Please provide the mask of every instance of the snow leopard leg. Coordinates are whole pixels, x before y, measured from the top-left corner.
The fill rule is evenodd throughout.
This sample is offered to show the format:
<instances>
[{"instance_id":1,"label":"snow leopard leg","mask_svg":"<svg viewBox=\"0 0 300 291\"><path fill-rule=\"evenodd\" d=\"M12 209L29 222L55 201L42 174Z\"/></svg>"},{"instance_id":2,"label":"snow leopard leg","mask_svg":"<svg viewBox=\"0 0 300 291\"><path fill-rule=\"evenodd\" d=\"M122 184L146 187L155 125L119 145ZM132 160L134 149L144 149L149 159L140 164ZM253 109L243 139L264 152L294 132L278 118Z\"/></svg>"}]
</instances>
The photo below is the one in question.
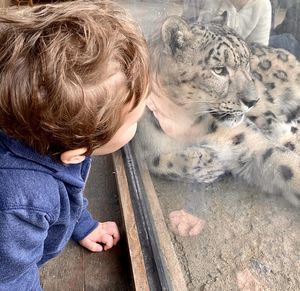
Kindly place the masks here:
<instances>
[{"instance_id":1,"label":"snow leopard leg","mask_svg":"<svg viewBox=\"0 0 300 291\"><path fill-rule=\"evenodd\" d=\"M226 170L222 164L221 164L216 151L204 145L200 146L196 146L188 147L181 152L166 152L152 157L152 159L148 161L148 165L152 173L171 179L189 181L193 181L201 183L210 183L216 180L225 173Z\"/></svg>"}]
</instances>

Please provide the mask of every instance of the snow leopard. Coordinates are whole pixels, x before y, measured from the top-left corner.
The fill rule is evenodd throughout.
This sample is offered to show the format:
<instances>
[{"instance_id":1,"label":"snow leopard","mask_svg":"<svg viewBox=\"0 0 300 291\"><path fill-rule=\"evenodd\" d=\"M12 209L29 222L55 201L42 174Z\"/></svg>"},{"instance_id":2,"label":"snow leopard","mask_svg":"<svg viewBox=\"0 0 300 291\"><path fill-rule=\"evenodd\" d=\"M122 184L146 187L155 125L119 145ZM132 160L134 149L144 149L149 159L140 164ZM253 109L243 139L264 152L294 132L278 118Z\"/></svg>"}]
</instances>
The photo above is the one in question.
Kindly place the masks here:
<instances>
[{"instance_id":1,"label":"snow leopard","mask_svg":"<svg viewBox=\"0 0 300 291\"><path fill-rule=\"evenodd\" d=\"M300 207L300 131L299 127L300 107L300 68L298 60L290 53L282 49L276 49L256 44L248 44L238 35L219 21L207 24L189 23L179 16L169 16L162 25L158 36L152 41L151 46L157 79L165 94L189 116L197 133L192 140L177 141L165 134L160 127L159 123L150 111L146 112L138 127L139 141L146 158L150 172L165 178L202 183L211 183L228 173L238 179L242 179L251 185L255 185L265 192L282 195L296 207Z\"/></svg>"}]
</instances>

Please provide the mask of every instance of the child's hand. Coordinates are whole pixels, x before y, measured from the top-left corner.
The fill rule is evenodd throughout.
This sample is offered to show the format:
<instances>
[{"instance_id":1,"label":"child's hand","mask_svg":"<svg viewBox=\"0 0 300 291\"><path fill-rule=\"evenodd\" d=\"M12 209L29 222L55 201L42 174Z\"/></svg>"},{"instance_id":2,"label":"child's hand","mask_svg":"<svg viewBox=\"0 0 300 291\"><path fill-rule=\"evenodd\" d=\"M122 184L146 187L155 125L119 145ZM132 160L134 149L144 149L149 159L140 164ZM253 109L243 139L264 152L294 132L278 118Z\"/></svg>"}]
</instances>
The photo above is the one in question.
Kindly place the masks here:
<instances>
[{"instance_id":1,"label":"child's hand","mask_svg":"<svg viewBox=\"0 0 300 291\"><path fill-rule=\"evenodd\" d=\"M119 231L117 226L115 222L107 221L109 222L98 223L98 224L97 228L92 231L92 232L79 242L82 246L93 252L100 252L104 249L104 250L108 250L114 246L115 245L116 245L120 238ZM104 248L102 245L100 244L104 244Z\"/></svg>"}]
</instances>

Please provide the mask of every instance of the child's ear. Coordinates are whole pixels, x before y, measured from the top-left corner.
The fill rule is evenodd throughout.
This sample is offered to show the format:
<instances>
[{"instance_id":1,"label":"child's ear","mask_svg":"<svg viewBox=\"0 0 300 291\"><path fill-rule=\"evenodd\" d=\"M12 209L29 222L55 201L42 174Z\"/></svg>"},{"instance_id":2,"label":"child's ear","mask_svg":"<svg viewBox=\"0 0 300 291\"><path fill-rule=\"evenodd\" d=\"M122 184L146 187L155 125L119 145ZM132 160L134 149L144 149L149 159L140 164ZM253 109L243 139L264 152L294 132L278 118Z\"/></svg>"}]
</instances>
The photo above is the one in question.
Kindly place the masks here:
<instances>
[{"instance_id":1,"label":"child's ear","mask_svg":"<svg viewBox=\"0 0 300 291\"><path fill-rule=\"evenodd\" d=\"M84 153L85 154L87 150L86 148L79 148L79 149L64 151L60 156L60 160L65 164L78 164L84 161L85 159Z\"/></svg>"}]
</instances>

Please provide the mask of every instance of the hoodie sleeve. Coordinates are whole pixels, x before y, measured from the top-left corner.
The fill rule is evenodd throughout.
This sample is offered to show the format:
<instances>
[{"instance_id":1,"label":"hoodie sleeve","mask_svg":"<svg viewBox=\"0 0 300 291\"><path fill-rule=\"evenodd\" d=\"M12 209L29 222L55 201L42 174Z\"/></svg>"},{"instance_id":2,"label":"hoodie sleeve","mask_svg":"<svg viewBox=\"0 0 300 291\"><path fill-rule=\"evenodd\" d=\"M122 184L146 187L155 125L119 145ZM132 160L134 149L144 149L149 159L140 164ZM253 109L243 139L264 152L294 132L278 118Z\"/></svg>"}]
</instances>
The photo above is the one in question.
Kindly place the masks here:
<instances>
[{"instance_id":1,"label":"hoodie sleeve","mask_svg":"<svg viewBox=\"0 0 300 291\"><path fill-rule=\"evenodd\" d=\"M92 216L88 210L87 211L88 202L86 198L83 198L83 210L79 219L75 226L75 228L72 235L72 239L76 241L80 241L84 238L96 228L99 222L92 218Z\"/></svg>"},{"instance_id":2,"label":"hoodie sleeve","mask_svg":"<svg viewBox=\"0 0 300 291\"><path fill-rule=\"evenodd\" d=\"M20 291L35 290L33 291L42 290L39 280L39 274L37 264L37 262L42 258L44 241L46 237L49 226L47 214L31 209L11 209L7 210L0 210L0 291L7 291L16 290Z\"/></svg>"}]
</instances>

